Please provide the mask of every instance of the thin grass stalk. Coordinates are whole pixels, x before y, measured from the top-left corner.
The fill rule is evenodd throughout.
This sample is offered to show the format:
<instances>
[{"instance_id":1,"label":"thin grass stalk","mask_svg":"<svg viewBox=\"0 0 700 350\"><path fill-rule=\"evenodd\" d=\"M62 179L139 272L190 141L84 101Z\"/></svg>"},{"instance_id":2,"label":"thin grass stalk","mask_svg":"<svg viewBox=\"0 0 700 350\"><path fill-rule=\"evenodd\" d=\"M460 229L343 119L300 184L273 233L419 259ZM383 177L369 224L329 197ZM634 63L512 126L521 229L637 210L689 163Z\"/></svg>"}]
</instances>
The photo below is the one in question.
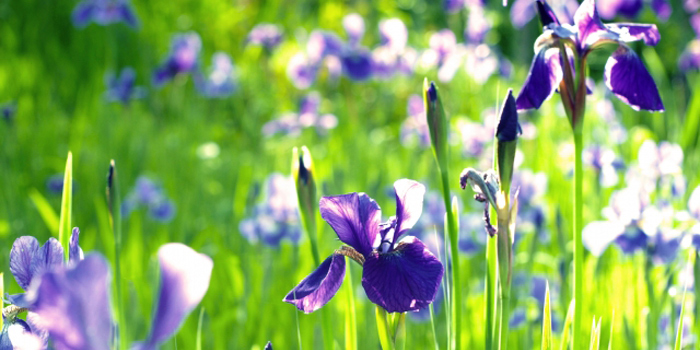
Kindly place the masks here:
<instances>
[{"instance_id":1,"label":"thin grass stalk","mask_svg":"<svg viewBox=\"0 0 700 350\"><path fill-rule=\"evenodd\" d=\"M69 244L71 228L72 202L72 154L69 150L67 157L63 181L63 185L59 226L59 241L64 249L64 258L67 263L69 260Z\"/></svg>"},{"instance_id":2,"label":"thin grass stalk","mask_svg":"<svg viewBox=\"0 0 700 350\"><path fill-rule=\"evenodd\" d=\"M511 296L511 273L512 263L511 259L512 253L512 243L510 240L511 235L509 221L509 217L498 217L498 231L497 238L499 285L500 286L499 301L499 349L507 349L507 344L509 327ZM506 208L508 208L509 199L506 199Z\"/></svg>"},{"instance_id":3,"label":"thin grass stalk","mask_svg":"<svg viewBox=\"0 0 700 350\"><path fill-rule=\"evenodd\" d=\"M437 335L435 323L435 317L433 304L431 303L429 306L430 318L433 337L434 342L435 350L439 350L439 344L437 339Z\"/></svg>"},{"instance_id":4,"label":"thin grass stalk","mask_svg":"<svg viewBox=\"0 0 700 350\"><path fill-rule=\"evenodd\" d=\"M198 323L196 338L196 350L202 350L202 328L204 312L204 307L201 307L199 316Z\"/></svg>"},{"instance_id":5,"label":"thin grass stalk","mask_svg":"<svg viewBox=\"0 0 700 350\"><path fill-rule=\"evenodd\" d=\"M496 324L496 315L498 308L495 296L496 294L497 269L498 267L496 258L497 254L497 250L496 237L487 237L486 254L486 262L487 266L486 275L486 281L484 293L485 307L485 317L486 321L485 330L485 349L490 349L492 350L497 348L497 343L493 341Z\"/></svg>"},{"instance_id":6,"label":"thin grass stalk","mask_svg":"<svg viewBox=\"0 0 700 350\"><path fill-rule=\"evenodd\" d=\"M650 349L656 349L656 342L657 336L656 331L658 322L656 317L658 309L654 289L654 283L652 279L652 271L653 265L649 251L645 256L645 266L644 271L645 283L647 294L647 303L649 311L647 318L647 328L646 332L647 340L647 347ZM670 317L674 317L672 313Z\"/></svg>"},{"instance_id":7,"label":"thin grass stalk","mask_svg":"<svg viewBox=\"0 0 700 350\"><path fill-rule=\"evenodd\" d=\"M451 326L452 340L452 348L456 350L460 350L461 314L459 304L461 292L460 291L461 284L460 279L458 239L458 233L456 220L451 210L451 199L449 191L449 177L447 169L440 169L442 181L443 198L445 205L447 217L447 225L450 241L450 249L451 275L452 279L451 284L451 314L452 322Z\"/></svg>"},{"instance_id":8,"label":"thin grass stalk","mask_svg":"<svg viewBox=\"0 0 700 350\"><path fill-rule=\"evenodd\" d=\"M125 311L123 307L123 294L120 257L122 248L121 207L121 202L118 183L118 176L115 161L111 159L107 182L107 187L106 192L109 210L109 218L114 240L114 260L116 297L115 303L116 315L118 322L116 335L117 339L118 348L123 350L128 348L127 339L127 325Z\"/></svg>"}]
</instances>

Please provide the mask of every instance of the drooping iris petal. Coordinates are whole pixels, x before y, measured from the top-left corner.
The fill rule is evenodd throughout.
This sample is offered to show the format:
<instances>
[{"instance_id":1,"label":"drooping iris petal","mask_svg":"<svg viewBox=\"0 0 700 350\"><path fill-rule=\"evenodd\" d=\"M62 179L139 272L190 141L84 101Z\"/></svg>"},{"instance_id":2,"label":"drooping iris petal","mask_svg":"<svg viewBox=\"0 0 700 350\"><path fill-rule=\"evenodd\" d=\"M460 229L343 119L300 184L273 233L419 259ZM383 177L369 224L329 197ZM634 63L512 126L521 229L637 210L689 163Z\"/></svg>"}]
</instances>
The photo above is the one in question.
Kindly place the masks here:
<instances>
[{"instance_id":1,"label":"drooping iris petal","mask_svg":"<svg viewBox=\"0 0 700 350\"><path fill-rule=\"evenodd\" d=\"M592 45L597 41L600 32L607 32L607 29L601 20L596 9L594 0L584 0L574 14L574 19L575 25L578 29L578 35L579 49L583 49Z\"/></svg>"},{"instance_id":2,"label":"drooping iris petal","mask_svg":"<svg viewBox=\"0 0 700 350\"><path fill-rule=\"evenodd\" d=\"M606 221L594 221L585 226L582 232L583 245L596 257L601 255L610 244L618 238L624 231L625 227L616 222Z\"/></svg>"},{"instance_id":3,"label":"drooping iris petal","mask_svg":"<svg viewBox=\"0 0 700 350\"><path fill-rule=\"evenodd\" d=\"M46 349L48 343L48 339L49 335L47 330L41 327L41 321L40 317L37 313L32 311L27 311L26 321L30 328L33 335L35 335L40 341L42 345L42 349Z\"/></svg>"},{"instance_id":4,"label":"drooping iris petal","mask_svg":"<svg viewBox=\"0 0 700 350\"><path fill-rule=\"evenodd\" d=\"M41 276L40 284L31 292L36 292L36 302L34 310L39 316L35 322L38 328L48 330L55 350L110 350L112 335L112 323L111 307L109 302L110 278L108 263L100 254L90 254L73 268L60 267L46 273Z\"/></svg>"},{"instance_id":5,"label":"drooping iris petal","mask_svg":"<svg viewBox=\"0 0 700 350\"><path fill-rule=\"evenodd\" d=\"M642 109L650 111L664 111L664 107L659 94L655 82L638 56L630 49L623 45L620 46L607 61L605 68L604 79L607 87L621 100L636 110Z\"/></svg>"},{"instance_id":6,"label":"drooping iris petal","mask_svg":"<svg viewBox=\"0 0 700 350\"><path fill-rule=\"evenodd\" d=\"M33 276L31 270L31 262L34 255L39 249L39 242L32 236L23 236L18 238L17 238L13 244L10 254L10 270L19 286L24 290L27 290Z\"/></svg>"},{"instance_id":7,"label":"drooping iris petal","mask_svg":"<svg viewBox=\"0 0 700 350\"><path fill-rule=\"evenodd\" d=\"M333 229L341 241L351 246L361 254L365 256L369 254L372 250L372 246L379 231L381 212L380 208L374 200L364 193L351 193L343 195L326 197L322 197L319 204L319 209L322 217Z\"/></svg>"},{"instance_id":8,"label":"drooping iris petal","mask_svg":"<svg viewBox=\"0 0 700 350\"><path fill-rule=\"evenodd\" d=\"M83 249L79 245L79 236L80 232L78 227L74 227L70 238L69 249L69 259L71 263L75 263L79 261L84 259Z\"/></svg>"},{"instance_id":9,"label":"drooping iris petal","mask_svg":"<svg viewBox=\"0 0 700 350\"><path fill-rule=\"evenodd\" d=\"M615 23L606 25L608 29L618 34L619 36L618 40L624 42L631 42L640 40L644 40L644 44L653 46L657 45L660 40L660 35L657 26L654 24L644 24L622 23Z\"/></svg>"},{"instance_id":10,"label":"drooping iris petal","mask_svg":"<svg viewBox=\"0 0 700 350\"><path fill-rule=\"evenodd\" d=\"M401 179L394 182L394 187L396 198L396 203L397 207L396 214L396 227L394 235L393 242L397 242L400 235L413 227L421 216L423 207L423 201L426 189L424 185L416 181L408 179Z\"/></svg>"},{"instance_id":11,"label":"drooping iris petal","mask_svg":"<svg viewBox=\"0 0 700 350\"><path fill-rule=\"evenodd\" d=\"M181 243L169 243L160 247L158 254L160 266L160 284L157 307L152 324L152 328L144 349L155 349L158 345L172 336L178 329L189 313L197 306L208 290L213 267L212 259L195 251L191 248Z\"/></svg>"},{"instance_id":12,"label":"drooping iris petal","mask_svg":"<svg viewBox=\"0 0 700 350\"><path fill-rule=\"evenodd\" d=\"M538 109L542 104L546 100L551 96L558 86L563 77L563 71L561 65L561 61L558 49L541 49L534 58L527 77L522 89L516 100L517 110Z\"/></svg>"},{"instance_id":13,"label":"drooping iris petal","mask_svg":"<svg viewBox=\"0 0 700 350\"><path fill-rule=\"evenodd\" d=\"M37 276L41 273L63 265L64 253L63 247L61 245L58 240L52 237L40 248L36 252L32 259L30 268L31 270L32 276Z\"/></svg>"},{"instance_id":14,"label":"drooping iris petal","mask_svg":"<svg viewBox=\"0 0 700 350\"><path fill-rule=\"evenodd\" d=\"M33 334L31 332L29 325L21 319L15 318L11 320L5 319L5 323L3 325L2 332L0 332L0 350L39 350L43 348L41 340Z\"/></svg>"},{"instance_id":15,"label":"drooping iris petal","mask_svg":"<svg viewBox=\"0 0 700 350\"><path fill-rule=\"evenodd\" d=\"M82 2L77 5L72 14L72 19L74 26L78 28L82 28L88 25L92 19L95 9L95 5L90 2Z\"/></svg>"},{"instance_id":16,"label":"drooping iris petal","mask_svg":"<svg viewBox=\"0 0 700 350\"><path fill-rule=\"evenodd\" d=\"M294 305L300 310L306 313L310 313L320 308L328 302L337 292L343 281L345 273L345 257L339 254L333 254L324 261L317 269L304 279L286 295L283 301Z\"/></svg>"},{"instance_id":17,"label":"drooping iris petal","mask_svg":"<svg viewBox=\"0 0 700 350\"><path fill-rule=\"evenodd\" d=\"M401 241L395 250L381 254L376 251L367 256L363 268L362 284L369 299L389 312L403 312L419 310L428 306L435 298L444 271L442 263L435 257L421 241L411 235Z\"/></svg>"}]
</instances>

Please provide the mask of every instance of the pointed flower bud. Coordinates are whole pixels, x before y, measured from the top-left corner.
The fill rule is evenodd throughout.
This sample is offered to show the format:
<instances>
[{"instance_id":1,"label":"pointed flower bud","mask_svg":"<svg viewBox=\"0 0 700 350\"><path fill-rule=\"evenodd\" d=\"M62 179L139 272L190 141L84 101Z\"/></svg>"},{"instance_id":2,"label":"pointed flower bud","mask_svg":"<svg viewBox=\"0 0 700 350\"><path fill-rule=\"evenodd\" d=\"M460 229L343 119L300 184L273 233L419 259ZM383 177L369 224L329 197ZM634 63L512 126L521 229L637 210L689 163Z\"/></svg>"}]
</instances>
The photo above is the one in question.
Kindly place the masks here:
<instances>
[{"instance_id":1,"label":"pointed flower bud","mask_svg":"<svg viewBox=\"0 0 700 350\"><path fill-rule=\"evenodd\" d=\"M320 263L317 246L316 225L315 215L318 203L312 158L307 146L302 146L300 150L296 147L293 149L292 164L292 175L294 179L298 201L300 218L303 226L308 235L312 245L312 249L316 264Z\"/></svg>"},{"instance_id":2,"label":"pointed flower bud","mask_svg":"<svg viewBox=\"0 0 700 350\"><path fill-rule=\"evenodd\" d=\"M516 149L517 137L521 130L518 120L516 103L510 88L501 110L500 117L496 130L496 162L497 170L502 190L507 199L509 193L513 172Z\"/></svg>"},{"instance_id":3,"label":"pointed flower bud","mask_svg":"<svg viewBox=\"0 0 700 350\"><path fill-rule=\"evenodd\" d=\"M424 82L423 92L424 102L427 119L427 123L429 128L432 147L439 167L445 172L447 169L447 137L448 123L436 85L432 82L428 83L426 78Z\"/></svg>"}]
</instances>

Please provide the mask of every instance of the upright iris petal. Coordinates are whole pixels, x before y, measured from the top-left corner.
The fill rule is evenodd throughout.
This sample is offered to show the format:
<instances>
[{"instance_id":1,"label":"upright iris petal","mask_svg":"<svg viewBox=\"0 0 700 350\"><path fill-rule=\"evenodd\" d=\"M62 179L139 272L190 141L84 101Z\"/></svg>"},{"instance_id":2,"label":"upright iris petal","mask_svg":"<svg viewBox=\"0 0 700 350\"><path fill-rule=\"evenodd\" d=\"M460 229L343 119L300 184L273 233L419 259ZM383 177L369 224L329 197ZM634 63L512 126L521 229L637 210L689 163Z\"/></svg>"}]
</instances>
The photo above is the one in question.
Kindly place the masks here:
<instances>
[{"instance_id":1,"label":"upright iris petal","mask_svg":"<svg viewBox=\"0 0 700 350\"><path fill-rule=\"evenodd\" d=\"M516 100L517 110L537 109L554 93L563 77L563 71L561 65L561 61L558 49L550 49L548 50L540 50L534 58L528 75L521 91Z\"/></svg>"},{"instance_id":2,"label":"upright iris petal","mask_svg":"<svg viewBox=\"0 0 700 350\"><path fill-rule=\"evenodd\" d=\"M34 255L39 249L40 245L36 238L32 236L22 236L14 241L10 255L10 270L19 286L24 290L27 290L32 278L31 263Z\"/></svg>"},{"instance_id":3,"label":"upright iris petal","mask_svg":"<svg viewBox=\"0 0 700 350\"><path fill-rule=\"evenodd\" d=\"M428 306L435 299L443 273L442 263L433 255L421 241L414 237L408 236L398 244L395 250L385 253L373 252L367 257L363 267L363 274L362 283L369 299L389 312L402 312L419 310Z\"/></svg>"},{"instance_id":4,"label":"upright iris petal","mask_svg":"<svg viewBox=\"0 0 700 350\"><path fill-rule=\"evenodd\" d=\"M173 335L181 325L185 318L206 294L209 284L213 267L213 261L207 256L199 253L180 243L170 243L162 246L158 252L158 257L161 271L161 279L158 302L151 330L147 341L141 349L154 349L161 343Z\"/></svg>"},{"instance_id":5,"label":"upright iris petal","mask_svg":"<svg viewBox=\"0 0 700 350\"><path fill-rule=\"evenodd\" d=\"M373 244L379 232L379 228L381 212L379 207L376 202L364 193L351 193L343 195L330 197L324 197L320 200L319 207L322 217L333 229L340 240L353 248L363 255L367 255L371 252Z\"/></svg>"},{"instance_id":6,"label":"upright iris petal","mask_svg":"<svg viewBox=\"0 0 700 350\"><path fill-rule=\"evenodd\" d=\"M415 181L407 179L401 179L394 183L397 207L396 214L396 228L394 233L393 242L397 242L399 237L414 226L420 217L423 209L423 199L426 191L425 186Z\"/></svg>"},{"instance_id":7,"label":"upright iris petal","mask_svg":"<svg viewBox=\"0 0 700 350\"><path fill-rule=\"evenodd\" d=\"M79 236L80 232L78 227L74 227L72 231L69 244L69 259L71 263L75 263L79 261L84 259L83 249L79 245Z\"/></svg>"},{"instance_id":8,"label":"upright iris petal","mask_svg":"<svg viewBox=\"0 0 700 350\"><path fill-rule=\"evenodd\" d=\"M328 302L338 291L343 281L345 273L345 257L339 254L333 254L324 261L315 271L305 278L293 289L287 295L283 300L294 305L300 310L306 313L310 313L320 308Z\"/></svg>"},{"instance_id":9,"label":"upright iris petal","mask_svg":"<svg viewBox=\"0 0 700 350\"><path fill-rule=\"evenodd\" d=\"M632 50L622 44L606 62L604 78L606 85L616 96L636 110L642 109L652 111L664 111L664 107L658 92L655 82L637 55Z\"/></svg>"}]
</instances>

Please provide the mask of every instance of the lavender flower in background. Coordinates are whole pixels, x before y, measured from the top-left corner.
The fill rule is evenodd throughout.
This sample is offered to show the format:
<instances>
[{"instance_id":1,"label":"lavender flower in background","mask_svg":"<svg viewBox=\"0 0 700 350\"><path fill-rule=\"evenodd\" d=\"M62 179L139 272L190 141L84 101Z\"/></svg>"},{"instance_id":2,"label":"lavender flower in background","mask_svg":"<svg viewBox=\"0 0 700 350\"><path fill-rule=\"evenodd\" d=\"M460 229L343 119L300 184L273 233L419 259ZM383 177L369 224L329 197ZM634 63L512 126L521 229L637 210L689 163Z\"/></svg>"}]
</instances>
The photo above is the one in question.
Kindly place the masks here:
<instances>
[{"instance_id":1,"label":"lavender flower in background","mask_svg":"<svg viewBox=\"0 0 700 350\"><path fill-rule=\"evenodd\" d=\"M515 28L522 28L534 18L537 12L536 6L536 1L528 0L515 0L511 8L510 14L511 22ZM570 23L573 22L573 16L578 6L578 1L574 0L553 0L547 2L555 13L556 17Z\"/></svg>"},{"instance_id":2,"label":"lavender flower in background","mask_svg":"<svg viewBox=\"0 0 700 350\"><path fill-rule=\"evenodd\" d=\"M53 345L57 350L95 350L110 349L114 326L110 302L110 282L109 263L100 254L91 254L72 267L60 267L45 273L39 279L40 283L32 284L32 294L36 296L33 304L42 328L47 330ZM160 264L160 287L151 329L145 342L137 344L133 348L143 350L153 350L173 335L187 316L203 298L209 286L213 263L210 258L180 243L170 243L160 247L158 257Z\"/></svg>"},{"instance_id":3,"label":"lavender flower in background","mask_svg":"<svg viewBox=\"0 0 700 350\"><path fill-rule=\"evenodd\" d=\"M307 89L315 82L319 69L320 68L303 53L301 52L292 56L287 66L287 75L297 89Z\"/></svg>"},{"instance_id":4,"label":"lavender flower in background","mask_svg":"<svg viewBox=\"0 0 700 350\"><path fill-rule=\"evenodd\" d=\"M197 69L199 58L199 54L201 50L201 40L198 34L194 32L187 32L189 33L175 35L172 41L170 53L162 65L157 68L153 76L153 83L157 86L161 86L172 79L177 75L183 73L189 73L193 72Z\"/></svg>"},{"instance_id":5,"label":"lavender flower in background","mask_svg":"<svg viewBox=\"0 0 700 350\"><path fill-rule=\"evenodd\" d=\"M311 274L299 283L284 299L306 313L313 312L327 303L339 289L345 274L345 255L363 265L362 283L369 300L389 312L415 311L426 307L434 301L444 271L442 263L434 256L420 240L412 236L407 236L400 240L401 236L411 229L420 217L425 187L419 183L409 179L402 179L395 182L397 214L384 223L380 223L381 211L376 202L364 193L353 193L322 198L320 202L321 215L335 231L341 241L347 244L330 256Z\"/></svg>"},{"instance_id":6,"label":"lavender flower in background","mask_svg":"<svg viewBox=\"0 0 700 350\"><path fill-rule=\"evenodd\" d=\"M458 12L464 8L465 8L465 5L466 1L464 0L444 0L444 8L446 12L450 13L454 13Z\"/></svg>"},{"instance_id":7,"label":"lavender flower in background","mask_svg":"<svg viewBox=\"0 0 700 350\"><path fill-rule=\"evenodd\" d=\"M469 14L464 34L466 42L474 44L479 44L483 43L486 35L491 29L493 25L491 20L488 17L482 3L477 3L477 4L469 6Z\"/></svg>"},{"instance_id":8,"label":"lavender flower in background","mask_svg":"<svg viewBox=\"0 0 700 350\"><path fill-rule=\"evenodd\" d=\"M594 169L600 184L603 188L607 188L615 186L619 180L618 171L624 169L624 162L616 155L614 151L606 147L598 145L592 145L585 149L583 153L583 162Z\"/></svg>"},{"instance_id":9,"label":"lavender flower in background","mask_svg":"<svg viewBox=\"0 0 700 350\"><path fill-rule=\"evenodd\" d=\"M319 134L324 135L337 126L338 122L337 117L332 114L321 114L319 111L322 99L319 93L314 91L309 93L301 99L298 113L286 113L274 120L270 121L263 125L262 132L266 137L270 137L276 134L281 134L289 136L298 136L304 128L315 127Z\"/></svg>"},{"instance_id":10,"label":"lavender flower in background","mask_svg":"<svg viewBox=\"0 0 700 350\"><path fill-rule=\"evenodd\" d=\"M265 201L254 208L251 216L241 221L239 225L240 233L252 244L262 243L272 247L279 247L282 240L286 239L297 245L301 238L301 229L299 221L298 202L295 190L294 182L291 176L285 176L278 173L274 173L267 177L265 188Z\"/></svg>"},{"instance_id":11,"label":"lavender flower in background","mask_svg":"<svg viewBox=\"0 0 700 350\"><path fill-rule=\"evenodd\" d=\"M602 18L609 20L619 16L630 19L634 19L638 17L642 11L644 4L644 0L599 0L598 9ZM669 17L672 11L672 8L667 0L650 0L649 2L652 9L661 21L666 21Z\"/></svg>"},{"instance_id":12,"label":"lavender flower in background","mask_svg":"<svg viewBox=\"0 0 700 350\"><path fill-rule=\"evenodd\" d=\"M105 76L105 82L107 89L105 96L106 100L110 102L119 102L126 105L133 99L138 99L144 97L146 93L145 89L140 86L135 86L136 73L132 67L125 67L118 76L111 72L107 73Z\"/></svg>"},{"instance_id":13,"label":"lavender flower in background","mask_svg":"<svg viewBox=\"0 0 700 350\"><path fill-rule=\"evenodd\" d=\"M13 121L17 110L17 106L16 102L8 102L1 105L0 106L0 115L4 120L8 122L8 123Z\"/></svg>"},{"instance_id":14,"label":"lavender flower in background","mask_svg":"<svg viewBox=\"0 0 700 350\"><path fill-rule=\"evenodd\" d=\"M142 206L147 207L152 218L161 222L168 222L173 219L176 210L174 204L167 196L162 188L151 179L145 176L140 176L136 181L134 188L126 197L122 204L122 215L126 217L133 211Z\"/></svg>"},{"instance_id":15,"label":"lavender flower in background","mask_svg":"<svg viewBox=\"0 0 700 350\"><path fill-rule=\"evenodd\" d=\"M529 231L537 233L537 239L544 240L546 233L544 229L545 219L545 208L542 201L547 190L548 180L545 172L538 172L536 173L529 169L518 169L513 175L511 188L518 191L518 211L516 227L518 232ZM515 234L516 241L523 235Z\"/></svg>"},{"instance_id":16,"label":"lavender flower in background","mask_svg":"<svg viewBox=\"0 0 700 350\"><path fill-rule=\"evenodd\" d=\"M269 341L268 341L264 349L265 350L273 350L272 343Z\"/></svg>"},{"instance_id":17,"label":"lavender flower in background","mask_svg":"<svg viewBox=\"0 0 700 350\"><path fill-rule=\"evenodd\" d=\"M430 137L424 107L423 98L416 94L409 96L407 106L407 119L402 123L400 132L401 138L402 145L418 145L425 148L430 146Z\"/></svg>"},{"instance_id":18,"label":"lavender flower in background","mask_svg":"<svg viewBox=\"0 0 700 350\"><path fill-rule=\"evenodd\" d=\"M428 68L436 67L438 70L438 79L443 82L447 82L451 81L458 70L462 66L466 53L466 49L463 44L457 44L456 37L452 31L447 28L433 34L430 39L429 44L429 48L422 53L420 60L423 67Z\"/></svg>"},{"instance_id":19,"label":"lavender flower in background","mask_svg":"<svg viewBox=\"0 0 700 350\"><path fill-rule=\"evenodd\" d=\"M359 14L355 13L347 14L343 19L342 24L348 37L348 41L351 46L359 45L359 41L360 42L365 32L365 26L364 19Z\"/></svg>"},{"instance_id":20,"label":"lavender flower in background","mask_svg":"<svg viewBox=\"0 0 700 350\"><path fill-rule=\"evenodd\" d=\"M461 137L463 153L465 157L477 157L482 155L487 147L491 145L495 129L495 119L490 117L488 112L484 112L485 117L483 123L475 122L469 119L459 119L457 122L457 129Z\"/></svg>"},{"instance_id":21,"label":"lavender flower in background","mask_svg":"<svg viewBox=\"0 0 700 350\"><path fill-rule=\"evenodd\" d=\"M599 138L614 144L622 144L627 138L627 131L618 118L612 101L606 96L599 99L594 106L597 115L602 118L607 129L602 131L601 135L594 134L594 138Z\"/></svg>"},{"instance_id":22,"label":"lavender flower in background","mask_svg":"<svg viewBox=\"0 0 700 350\"><path fill-rule=\"evenodd\" d=\"M675 197L683 195L686 189L686 181L682 172L683 159L684 157L682 148L677 144L664 141L657 145L653 140L646 140L640 147L638 153L637 163L635 167L631 167L626 176L626 182L631 185L640 187L644 192L651 193L657 190L657 186L662 189L668 189L671 195Z\"/></svg>"},{"instance_id":23,"label":"lavender flower in background","mask_svg":"<svg viewBox=\"0 0 700 350\"><path fill-rule=\"evenodd\" d=\"M283 35L279 25L268 23L260 23L253 28L248 35L247 40L249 44L261 46L267 51L270 52L276 48L282 41Z\"/></svg>"},{"instance_id":24,"label":"lavender flower in background","mask_svg":"<svg viewBox=\"0 0 700 350\"><path fill-rule=\"evenodd\" d=\"M131 4L128 0L84 0L77 5L72 14L72 20L75 27L79 28L83 28L92 22L102 26L110 25L114 23L123 22L133 28L137 28L139 23L134 10Z\"/></svg>"},{"instance_id":25,"label":"lavender flower in background","mask_svg":"<svg viewBox=\"0 0 700 350\"><path fill-rule=\"evenodd\" d=\"M562 24L553 16L536 42L535 53L529 74L516 101L519 110L536 109L553 94L564 78L559 45L560 39L571 43L579 59L585 62L587 55L596 48L607 43L615 43L619 45L616 51L609 57L605 67L604 79L607 87L621 100L636 110L663 111L664 107L653 79L640 59L626 43L642 40L648 45L656 45L661 38L655 24L629 24L623 23L603 24L598 15L594 0L585 0L577 10L574 16L574 25ZM542 0L538 0L539 6L547 6ZM567 57L573 57L572 51Z\"/></svg>"},{"instance_id":26,"label":"lavender flower in background","mask_svg":"<svg viewBox=\"0 0 700 350\"><path fill-rule=\"evenodd\" d=\"M700 70L700 39L692 39L688 44L679 58L678 66L680 70L684 72L691 71L695 71Z\"/></svg>"},{"instance_id":27,"label":"lavender flower in background","mask_svg":"<svg viewBox=\"0 0 700 350\"><path fill-rule=\"evenodd\" d=\"M222 52L217 52L212 57L212 67L207 75L203 75L199 73L195 75L195 84L199 92L203 95L207 97L217 98L230 96L236 89L236 80L234 76L235 68L229 55Z\"/></svg>"}]
</instances>

